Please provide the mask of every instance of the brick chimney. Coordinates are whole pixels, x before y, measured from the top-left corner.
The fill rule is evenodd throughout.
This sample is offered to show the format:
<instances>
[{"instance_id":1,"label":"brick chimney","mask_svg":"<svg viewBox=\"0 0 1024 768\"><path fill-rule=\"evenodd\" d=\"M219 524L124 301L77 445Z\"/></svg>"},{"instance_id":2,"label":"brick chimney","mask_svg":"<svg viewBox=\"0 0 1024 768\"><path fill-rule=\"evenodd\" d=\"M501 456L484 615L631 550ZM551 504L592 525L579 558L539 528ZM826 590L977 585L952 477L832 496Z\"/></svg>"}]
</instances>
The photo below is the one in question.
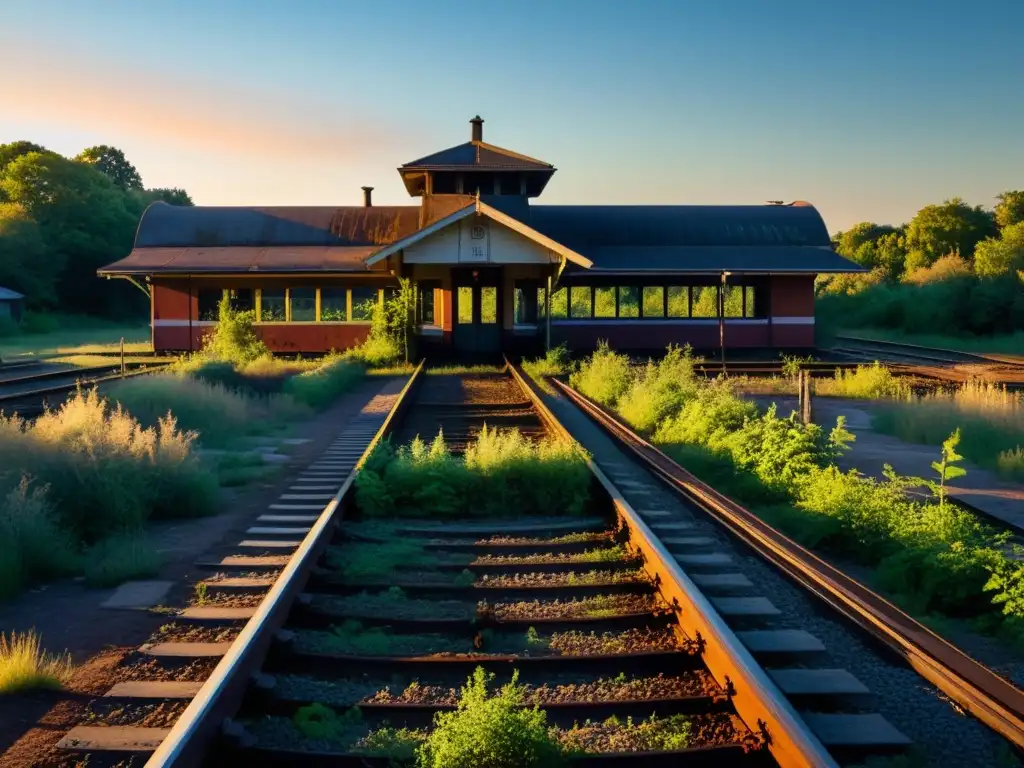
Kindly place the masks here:
<instances>
[{"instance_id":1,"label":"brick chimney","mask_svg":"<svg viewBox=\"0 0 1024 768\"><path fill-rule=\"evenodd\" d=\"M370 186L363 186L362 188L364 195L364 207L372 207L372 192L374 188Z\"/></svg>"},{"instance_id":2,"label":"brick chimney","mask_svg":"<svg viewBox=\"0 0 1024 768\"><path fill-rule=\"evenodd\" d=\"M484 120L478 115L469 122L472 124L471 138L473 142L482 142L482 136Z\"/></svg>"}]
</instances>

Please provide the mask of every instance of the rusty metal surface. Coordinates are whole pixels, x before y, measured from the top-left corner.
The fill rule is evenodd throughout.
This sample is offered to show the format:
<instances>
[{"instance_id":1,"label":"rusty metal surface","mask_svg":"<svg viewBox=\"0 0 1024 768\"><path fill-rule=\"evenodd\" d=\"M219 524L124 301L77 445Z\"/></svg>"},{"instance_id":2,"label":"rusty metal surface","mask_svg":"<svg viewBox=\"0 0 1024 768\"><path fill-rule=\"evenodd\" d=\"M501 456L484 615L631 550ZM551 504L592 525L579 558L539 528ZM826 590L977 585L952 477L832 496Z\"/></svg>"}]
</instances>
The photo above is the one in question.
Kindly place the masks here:
<instances>
[{"instance_id":1,"label":"rusty metal surface","mask_svg":"<svg viewBox=\"0 0 1024 768\"><path fill-rule=\"evenodd\" d=\"M230 272L241 273L315 273L328 272L361 273L384 270L371 270L364 262L376 248L363 246L349 247L327 246L265 247L234 246L230 247L178 248L135 248L128 257L97 270L98 275L163 274L190 274Z\"/></svg>"},{"instance_id":2,"label":"rusty metal surface","mask_svg":"<svg viewBox=\"0 0 1024 768\"><path fill-rule=\"evenodd\" d=\"M634 433L614 415L557 379L550 379L557 389L593 418L602 428L639 457L654 474L685 498L707 512L739 538L751 545L756 553L782 570L831 606L897 651L908 664L957 704L1019 747L1024 747L1024 692L934 633L883 598L772 528L750 512L696 478L655 447Z\"/></svg>"},{"instance_id":3,"label":"rusty metal surface","mask_svg":"<svg viewBox=\"0 0 1024 768\"><path fill-rule=\"evenodd\" d=\"M326 506L274 584L229 650L177 721L166 738L146 763L147 768L192 768L200 764L212 742L219 734L223 722L238 711L252 677L260 668L275 634L285 623L296 597L305 586L310 572L329 543L333 531L351 498L356 474L378 442L388 435L412 399L410 395L420 380L423 368L422 361L410 377L391 411L336 495Z\"/></svg>"},{"instance_id":4,"label":"rusty metal surface","mask_svg":"<svg viewBox=\"0 0 1024 768\"><path fill-rule=\"evenodd\" d=\"M595 463L590 462L591 469L611 498L616 513L630 533L630 545L643 555L645 568L654 579L667 602L677 607L677 617L681 639L696 640L701 644L702 658L715 679L732 693L730 697L738 715L754 733L760 733L773 758L783 768L836 766L835 761L781 692L659 540ZM529 378L516 366L509 364L509 368L553 432L572 440L569 433L547 406Z\"/></svg>"}]
</instances>

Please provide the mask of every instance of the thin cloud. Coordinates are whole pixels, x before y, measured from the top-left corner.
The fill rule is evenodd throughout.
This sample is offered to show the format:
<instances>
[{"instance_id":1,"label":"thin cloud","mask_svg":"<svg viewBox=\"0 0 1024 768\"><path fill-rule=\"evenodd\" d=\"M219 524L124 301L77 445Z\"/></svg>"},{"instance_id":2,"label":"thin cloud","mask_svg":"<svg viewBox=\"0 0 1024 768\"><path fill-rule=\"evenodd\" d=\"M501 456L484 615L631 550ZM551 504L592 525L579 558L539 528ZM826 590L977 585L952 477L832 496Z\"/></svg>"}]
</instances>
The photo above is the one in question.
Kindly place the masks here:
<instances>
[{"instance_id":1,"label":"thin cloud","mask_svg":"<svg viewBox=\"0 0 1024 768\"><path fill-rule=\"evenodd\" d=\"M47 56L15 46L0 46L0 71L8 73L0 81L0 99L5 114L17 119L40 121L106 135L138 138L186 149L260 157L290 158L303 161L351 161L381 151L391 154L408 145L411 137L383 121L376 122L328 103L315 103L278 91L253 92L220 84L190 82L152 73L132 72L70 55Z\"/></svg>"}]
</instances>

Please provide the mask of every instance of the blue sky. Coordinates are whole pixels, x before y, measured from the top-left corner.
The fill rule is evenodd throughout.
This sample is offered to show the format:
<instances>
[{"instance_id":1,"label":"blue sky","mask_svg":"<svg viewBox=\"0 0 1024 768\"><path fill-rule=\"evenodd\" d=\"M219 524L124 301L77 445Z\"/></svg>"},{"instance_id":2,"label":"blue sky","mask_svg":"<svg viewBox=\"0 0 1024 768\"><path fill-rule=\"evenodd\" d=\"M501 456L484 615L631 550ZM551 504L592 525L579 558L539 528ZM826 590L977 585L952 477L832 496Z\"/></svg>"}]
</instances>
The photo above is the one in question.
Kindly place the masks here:
<instances>
[{"instance_id":1,"label":"blue sky","mask_svg":"<svg viewBox=\"0 0 1024 768\"><path fill-rule=\"evenodd\" d=\"M410 203L394 169L402 163L469 139L468 118L483 115L487 141L546 160L559 169L542 199L546 203L760 203L771 198L815 202L833 232L865 219L889 223L905 222L923 205L956 195L990 207L999 191L1024 187L1024 1L1019 0L850 2L758 1L688 2L562 0L507 2L296 0L176 0L172 2L0 0L0 142L28 138L70 155L93 143L121 146L150 186L184 186L199 204L359 204L362 184L374 186L376 203Z\"/></svg>"}]
</instances>

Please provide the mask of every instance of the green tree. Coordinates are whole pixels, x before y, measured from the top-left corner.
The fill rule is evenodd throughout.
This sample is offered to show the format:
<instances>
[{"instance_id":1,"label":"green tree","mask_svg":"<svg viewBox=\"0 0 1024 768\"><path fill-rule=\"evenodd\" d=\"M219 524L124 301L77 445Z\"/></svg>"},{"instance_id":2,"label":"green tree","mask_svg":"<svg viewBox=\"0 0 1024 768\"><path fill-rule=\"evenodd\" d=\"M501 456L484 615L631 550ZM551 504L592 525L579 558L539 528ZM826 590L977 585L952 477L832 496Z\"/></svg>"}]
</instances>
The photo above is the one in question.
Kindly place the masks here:
<instances>
[{"instance_id":1,"label":"green tree","mask_svg":"<svg viewBox=\"0 0 1024 768\"><path fill-rule=\"evenodd\" d=\"M1024 221L1004 226L1000 237L987 238L978 244L975 251L975 273L982 277L992 277L1009 274L1019 270L1024 270Z\"/></svg>"},{"instance_id":2,"label":"green tree","mask_svg":"<svg viewBox=\"0 0 1024 768\"><path fill-rule=\"evenodd\" d=\"M872 222L860 222L844 232L838 233L835 240L837 252L846 257L854 260L866 267L872 268L878 264L876 262L866 263L858 258L873 258L873 246L883 236L892 234L896 232L896 228L886 225L879 225Z\"/></svg>"},{"instance_id":3,"label":"green tree","mask_svg":"<svg viewBox=\"0 0 1024 768\"><path fill-rule=\"evenodd\" d=\"M40 228L20 205L13 203L0 203L0 285L19 291L25 295L30 306L37 307L53 304L56 300L55 283L62 265L58 259L48 257Z\"/></svg>"},{"instance_id":4,"label":"green tree","mask_svg":"<svg viewBox=\"0 0 1024 768\"><path fill-rule=\"evenodd\" d=\"M0 144L0 174L2 174L10 163L22 156L34 152L38 152L45 153L50 151L45 148L32 142L23 140L5 144Z\"/></svg>"},{"instance_id":5,"label":"green tree","mask_svg":"<svg viewBox=\"0 0 1024 768\"><path fill-rule=\"evenodd\" d=\"M194 204L192 199L186 190L178 188L155 188L151 189L142 190L140 194L146 206L157 201L162 201L172 205L185 206L193 206Z\"/></svg>"},{"instance_id":6,"label":"green tree","mask_svg":"<svg viewBox=\"0 0 1024 768\"><path fill-rule=\"evenodd\" d=\"M126 158L122 150L108 145L97 145L84 150L74 159L79 162L90 165L108 177L116 184L123 189L141 189L143 185L141 178L137 170Z\"/></svg>"},{"instance_id":7,"label":"green tree","mask_svg":"<svg viewBox=\"0 0 1024 768\"><path fill-rule=\"evenodd\" d=\"M942 256L952 253L957 253L969 260L973 257L975 245L985 238L996 234L995 220L992 213L979 206L972 207L958 196L937 205L929 205L920 210L907 226L906 243L908 254L908 271L913 267L927 266Z\"/></svg>"},{"instance_id":8,"label":"green tree","mask_svg":"<svg viewBox=\"0 0 1024 768\"><path fill-rule=\"evenodd\" d=\"M31 152L13 161L0 181L0 188L37 223L46 249L46 259L64 265L57 286L58 299L67 310L103 314L141 313L138 291L117 281L98 282L95 273L98 267L122 257L130 251L139 217L128 205L129 197L107 177L90 166L50 153Z\"/></svg>"},{"instance_id":9,"label":"green tree","mask_svg":"<svg viewBox=\"0 0 1024 768\"><path fill-rule=\"evenodd\" d=\"M1024 221L1024 191L1017 190L1004 192L997 196L999 203L995 206L994 213L996 222L1001 229Z\"/></svg>"}]
</instances>

